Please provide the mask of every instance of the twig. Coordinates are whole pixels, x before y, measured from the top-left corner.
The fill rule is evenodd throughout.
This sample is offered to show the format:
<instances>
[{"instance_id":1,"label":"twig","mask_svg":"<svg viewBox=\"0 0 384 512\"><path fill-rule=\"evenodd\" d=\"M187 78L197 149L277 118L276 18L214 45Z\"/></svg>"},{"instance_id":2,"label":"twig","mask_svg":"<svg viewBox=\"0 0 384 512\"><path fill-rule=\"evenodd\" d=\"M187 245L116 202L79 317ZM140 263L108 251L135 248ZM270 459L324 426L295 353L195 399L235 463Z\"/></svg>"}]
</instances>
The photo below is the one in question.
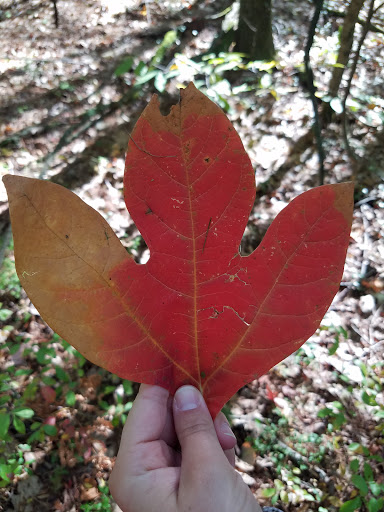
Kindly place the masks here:
<instances>
[{"instance_id":1,"label":"twig","mask_svg":"<svg viewBox=\"0 0 384 512\"><path fill-rule=\"evenodd\" d=\"M84 133L99 122L102 119L111 114L136 93L136 89L132 88L117 101L104 105L100 101L95 110L98 115L94 118L88 111L81 115L81 121L71 126L66 130L53 150L41 160L45 165L44 169L40 172L39 179L43 178L54 156L64 147L68 145L78 138Z\"/></svg>"},{"instance_id":2,"label":"twig","mask_svg":"<svg viewBox=\"0 0 384 512\"><path fill-rule=\"evenodd\" d=\"M256 194L256 198L258 199L263 196L269 194L278 188L287 172L300 163L299 156L312 146L313 142L313 130L310 129L298 139L294 143L290 150L289 154L286 159L266 181L258 185Z\"/></svg>"},{"instance_id":3,"label":"twig","mask_svg":"<svg viewBox=\"0 0 384 512\"><path fill-rule=\"evenodd\" d=\"M145 0L146 13L147 17L147 22L150 26L152 24L152 20L150 10L149 1L147 0Z\"/></svg>"},{"instance_id":4,"label":"twig","mask_svg":"<svg viewBox=\"0 0 384 512\"><path fill-rule=\"evenodd\" d=\"M310 61L310 50L312 46L317 25L323 5L324 0L316 0L314 13L310 24L304 59L307 84L309 91L314 113L314 119L313 130L315 135L319 160L319 171L318 175L319 179L319 183L321 186L324 182L325 171L324 168L325 153L324 153L320 121L318 110L317 99L314 92L316 92L313 81L313 73Z\"/></svg>"},{"instance_id":5,"label":"twig","mask_svg":"<svg viewBox=\"0 0 384 512\"><path fill-rule=\"evenodd\" d=\"M345 18L346 15L345 12L341 12L331 9L327 9L327 13L332 16L334 17L338 17ZM369 23L369 30L372 32L377 33L384 34L384 30L379 27L373 23ZM374 14L384 5L384 1L374 10ZM360 25L364 25L365 21L359 18L356 22Z\"/></svg>"},{"instance_id":6,"label":"twig","mask_svg":"<svg viewBox=\"0 0 384 512\"><path fill-rule=\"evenodd\" d=\"M373 14L374 15L384 6L384 2L383 2L380 4L374 9ZM370 29L371 31L371 28Z\"/></svg>"},{"instance_id":7,"label":"twig","mask_svg":"<svg viewBox=\"0 0 384 512\"><path fill-rule=\"evenodd\" d=\"M60 27L59 26L59 16L57 6L57 0L51 0L53 1L54 13L54 19L56 28Z\"/></svg>"}]
</instances>

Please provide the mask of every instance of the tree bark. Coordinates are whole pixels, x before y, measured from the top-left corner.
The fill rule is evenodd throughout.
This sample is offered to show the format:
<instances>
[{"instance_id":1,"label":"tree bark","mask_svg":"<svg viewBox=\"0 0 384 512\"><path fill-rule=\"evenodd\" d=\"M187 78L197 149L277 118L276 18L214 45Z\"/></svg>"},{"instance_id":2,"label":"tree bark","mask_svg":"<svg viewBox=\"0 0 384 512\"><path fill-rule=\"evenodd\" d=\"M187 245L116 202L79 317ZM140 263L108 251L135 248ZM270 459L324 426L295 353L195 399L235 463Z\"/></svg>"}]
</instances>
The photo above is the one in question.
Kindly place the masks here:
<instances>
[{"instance_id":1,"label":"tree bark","mask_svg":"<svg viewBox=\"0 0 384 512\"><path fill-rule=\"evenodd\" d=\"M236 33L236 51L247 54L251 60L272 60L275 54L272 33L272 25L271 0L240 0L240 8L238 29Z\"/></svg>"},{"instance_id":2,"label":"tree bark","mask_svg":"<svg viewBox=\"0 0 384 512\"><path fill-rule=\"evenodd\" d=\"M343 74L348 62L354 39L355 26L358 21L359 14L365 0L350 0L350 2L347 10L342 29L340 41L340 47L337 62L340 66L334 67L329 87L329 95L332 97L337 97Z\"/></svg>"}]
</instances>

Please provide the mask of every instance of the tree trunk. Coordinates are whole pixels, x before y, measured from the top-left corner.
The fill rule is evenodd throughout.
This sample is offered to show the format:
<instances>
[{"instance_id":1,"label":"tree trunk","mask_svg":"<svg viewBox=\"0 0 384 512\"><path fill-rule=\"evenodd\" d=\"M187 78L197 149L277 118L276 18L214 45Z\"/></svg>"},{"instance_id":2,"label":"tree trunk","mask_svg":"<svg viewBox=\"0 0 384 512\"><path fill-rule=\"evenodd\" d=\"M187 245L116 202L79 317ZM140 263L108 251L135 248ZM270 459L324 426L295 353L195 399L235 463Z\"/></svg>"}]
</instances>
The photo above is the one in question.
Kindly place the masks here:
<instances>
[{"instance_id":1,"label":"tree trunk","mask_svg":"<svg viewBox=\"0 0 384 512\"><path fill-rule=\"evenodd\" d=\"M342 29L340 41L340 47L337 62L340 66L334 68L330 82L329 89L329 95L332 97L337 97L343 74L346 66L347 66L354 39L354 34L355 26L358 21L359 13L364 3L364 0L350 0Z\"/></svg>"},{"instance_id":2,"label":"tree trunk","mask_svg":"<svg viewBox=\"0 0 384 512\"><path fill-rule=\"evenodd\" d=\"M271 0L240 0L240 8L238 29L236 33L236 51L246 53L251 60L272 60L274 56L275 52L272 35L272 27Z\"/></svg>"}]
</instances>

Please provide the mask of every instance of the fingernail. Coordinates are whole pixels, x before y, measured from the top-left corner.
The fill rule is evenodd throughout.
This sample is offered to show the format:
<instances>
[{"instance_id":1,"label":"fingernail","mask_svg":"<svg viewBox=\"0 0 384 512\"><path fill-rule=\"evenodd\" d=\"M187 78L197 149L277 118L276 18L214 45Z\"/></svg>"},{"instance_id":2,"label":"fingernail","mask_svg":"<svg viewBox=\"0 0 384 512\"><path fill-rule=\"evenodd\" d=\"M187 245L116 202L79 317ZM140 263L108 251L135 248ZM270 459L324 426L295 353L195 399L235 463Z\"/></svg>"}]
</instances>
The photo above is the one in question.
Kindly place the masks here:
<instances>
[{"instance_id":1,"label":"fingernail","mask_svg":"<svg viewBox=\"0 0 384 512\"><path fill-rule=\"evenodd\" d=\"M221 432L225 435L229 436L236 439L236 437L232 431L229 424L228 424L226 420L224 420L220 428Z\"/></svg>"},{"instance_id":2,"label":"fingernail","mask_svg":"<svg viewBox=\"0 0 384 512\"><path fill-rule=\"evenodd\" d=\"M186 411L196 409L201 403L201 395L195 387L188 385L180 387L175 394L175 400L176 408L181 411Z\"/></svg>"}]
</instances>

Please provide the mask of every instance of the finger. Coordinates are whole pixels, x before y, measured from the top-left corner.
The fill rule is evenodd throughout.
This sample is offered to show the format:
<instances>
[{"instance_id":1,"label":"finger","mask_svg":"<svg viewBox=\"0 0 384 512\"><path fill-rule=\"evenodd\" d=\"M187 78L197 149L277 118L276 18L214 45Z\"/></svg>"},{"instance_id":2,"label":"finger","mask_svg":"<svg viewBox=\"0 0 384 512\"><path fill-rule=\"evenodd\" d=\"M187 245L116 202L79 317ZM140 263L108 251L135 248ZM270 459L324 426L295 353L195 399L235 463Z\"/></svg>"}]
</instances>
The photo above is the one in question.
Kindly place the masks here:
<instances>
[{"instance_id":1,"label":"finger","mask_svg":"<svg viewBox=\"0 0 384 512\"><path fill-rule=\"evenodd\" d=\"M214 472L220 472L222 467L226 465L226 458L218 440L215 428L210 414L202 396L198 390L192 386L183 386L175 392L173 412L176 432L180 443L182 455L182 467L181 479L185 481L195 481L203 467L206 471L214 468Z\"/></svg>"},{"instance_id":2,"label":"finger","mask_svg":"<svg viewBox=\"0 0 384 512\"><path fill-rule=\"evenodd\" d=\"M173 397L169 395L167 403L167 410L165 424L162 432L160 438L168 445L173 448L179 448L179 444L175 430L173 416Z\"/></svg>"},{"instance_id":3,"label":"finger","mask_svg":"<svg viewBox=\"0 0 384 512\"><path fill-rule=\"evenodd\" d=\"M227 419L224 414L220 412L214 421L215 430L220 444L224 451L228 450L233 449L237 442L236 438L234 434L231 429Z\"/></svg>"},{"instance_id":4,"label":"finger","mask_svg":"<svg viewBox=\"0 0 384 512\"><path fill-rule=\"evenodd\" d=\"M227 459L233 468L234 466L235 468L235 452L234 448L226 450L225 449L224 453Z\"/></svg>"},{"instance_id":5,"label":"finger","mask_svg":"<svg viewBox=\"0 0 384 512\"><path fill-rule=\"evenodd\" d=\"M140 443L155 441L159 439L165 427L167 419L167 407L169 392L161 387L142 384L135 400L124 427L121 441L120 450L125 450L135 446Z\"/></svg>"}]
</instances>

